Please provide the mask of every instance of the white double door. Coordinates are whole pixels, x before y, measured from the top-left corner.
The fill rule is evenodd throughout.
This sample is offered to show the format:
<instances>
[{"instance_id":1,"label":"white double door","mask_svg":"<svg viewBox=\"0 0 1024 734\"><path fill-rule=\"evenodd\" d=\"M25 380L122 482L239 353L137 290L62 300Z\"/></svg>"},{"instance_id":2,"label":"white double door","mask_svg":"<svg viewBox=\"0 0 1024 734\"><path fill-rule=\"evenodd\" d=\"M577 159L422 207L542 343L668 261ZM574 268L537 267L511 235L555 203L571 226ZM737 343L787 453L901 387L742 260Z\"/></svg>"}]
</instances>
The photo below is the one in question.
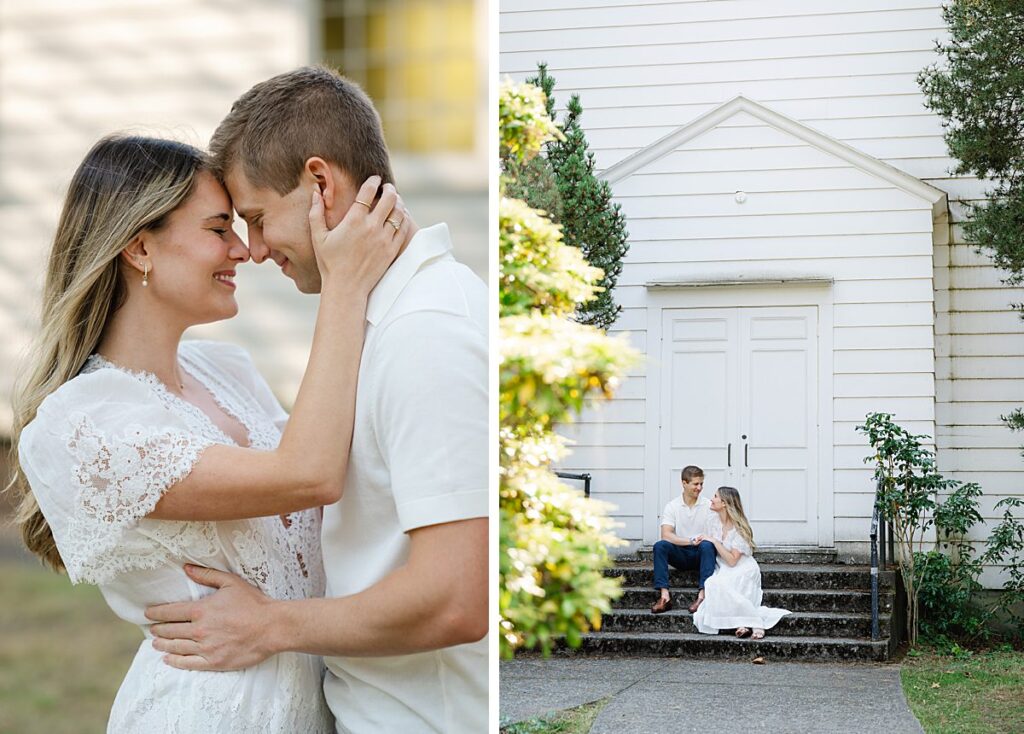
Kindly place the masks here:
<instances>
[{"instance_id":1,"label":"white double door","mask_svg":"<svg viewBox=\"0 0 1024 734\"><path fill-rule=\"evenodd\" d=\"M812 306L663 309L662 333L660 423L660 506L680 493L680 470L691 463L705 470L704 496L710 499L721 484L738 488L758 545L816 545L818 541L818 395L817 306Z\"/></svg>"}]
</instances>

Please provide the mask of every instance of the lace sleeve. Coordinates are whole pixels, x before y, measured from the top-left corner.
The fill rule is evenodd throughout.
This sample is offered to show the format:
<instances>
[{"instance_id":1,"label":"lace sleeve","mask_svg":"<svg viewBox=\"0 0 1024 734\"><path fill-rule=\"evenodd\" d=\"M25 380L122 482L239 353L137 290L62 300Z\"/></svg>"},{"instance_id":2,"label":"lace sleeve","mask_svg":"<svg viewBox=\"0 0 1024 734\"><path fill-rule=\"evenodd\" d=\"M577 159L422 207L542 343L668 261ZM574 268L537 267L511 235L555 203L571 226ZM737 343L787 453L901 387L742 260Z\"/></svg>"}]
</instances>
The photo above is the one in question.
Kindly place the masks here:
<instances>
[{"instance_id":1,"label":"lace sleeve","mask_svg":"<svg viewBox=\"0 0 1024 734\"><path fill-rule=\"evenodd\" d=\"M705 522L704 535L715 538L722 542L723 539L723 527L721 521L716 513L710 512Z\"/></svg>"},{"instance_id":2,"label":"lace sleeve","mask_svg":"<svg viewBox=\"0 0 1024 734\"><path fill-rule=\"evenodd\" d=\"M32 490L52 530L71 582L105 583L124 571L148 564L144 557L126 550L133 543L127 534L153 509L166 491L189 474L210 442L169 420L157 406L142 406L122 400L93 405L94 411L68 410L59 402L40 411L30 436L19 447ZM151 555L151 564L160 560Z\"/></svg>"},{"instance_id":3,"label":"lace sleeve","mask_svg":"<svg viewBox=\"0 0 1024 734\"><path fill-rule=\"evenodd\" d=\"M733 528L724 542L724 545L731 550L736 550L745 555L752 555L752 549L736 528Z\"/></svg>"}]
</instances>

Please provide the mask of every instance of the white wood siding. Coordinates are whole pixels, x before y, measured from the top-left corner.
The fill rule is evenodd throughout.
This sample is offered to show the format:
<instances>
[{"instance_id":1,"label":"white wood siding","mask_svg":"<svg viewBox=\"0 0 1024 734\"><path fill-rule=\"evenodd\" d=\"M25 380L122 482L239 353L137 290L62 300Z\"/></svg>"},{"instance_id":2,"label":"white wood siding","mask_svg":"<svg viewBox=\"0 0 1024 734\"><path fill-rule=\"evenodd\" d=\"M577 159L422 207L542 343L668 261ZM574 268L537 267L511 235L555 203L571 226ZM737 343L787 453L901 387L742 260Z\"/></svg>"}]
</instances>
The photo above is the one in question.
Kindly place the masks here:
<instances>
[{"instance_id":1,"label":"white wood siding","mask_svg":"<svg viewBox=\"0 0 1024 734\"><path fill-rule=\"evenodd\" d=\"M256 82L315 60L308 41L314 34L318 2L293 0L222 0L216 3L199 0L91 0L77 4L66 0L0 1L0 246L0 434L8 433L11 419L10 394L15 370L34 332L45 261L68 182L79 161L100 136L120 130L177 138L203 147L235 98ZM201 327L189 336L225 339L246 346L277 394L288 404L294 398L306 363L317 301L304 296L272 266L245 265L238 275L240 315L230 321ZM457 257L486 278L488 232L486 163L395 159L394 166L406 203L420 224L448 221ZM485 2L477 0L480 19L486 22Z\"/></svg>"},{"instance_id":2,"label":"white wood siding","mask_svg":"<svg viewBox=\"0 0 1024 734\"><path fill-rule=\"evenodd\" d=\"M870 410L890 410L913 431L935 435L941 468L960 479L978 481L986 489L985 518L993 519L992 504L1006 494L1024 495L1023 436L1010 434L999 417L1024 402L1024 325L1008 308L1024 300L1024 289L1006 287L987 256L974 252L962 237L963 203L983 199L987 183L950 173L956 163L946 155L940 119L926 108L914 76L935 60L934 41L946 34L939 0L834 0L811 4L795 0L681 0L637 5L620 0L502 0L500 18L500 72L520 80L535 73L538 61L546 61L557 81L556 98L560 111L572 91L581 93L584 125L600 168L610 167L740 93L947 192L951 226L940 224L932 250L929 217L910 197L837 160L798 144L746 115L738 115L619 183L614 190L627 215L633 245L615 297L626 309L617 330L642 330L647 292L642 283L653 273L694 277L716 270L826 272L835 274L835 520L837 544L862 551L870 508L870 470L858 462L867 447L852 427ZM639 384L621 404L604 409L605 430L589 412L575 430L583 447L642 446L644 406ZM598 490L621 496L640 489L594 482ZM749 200L739 208L731 196L739 188L748 192ZM635 470L623 471L616 482L637 482ZM634 503L622 515L635 525Z\"/></svg>"},{"instance_id":3,"label":"white wood siding","mask_svg":"<svg viewBox=\"0 0 1024 734\"><path fill-rule=\"evenodd\" d=\"M724 125L708 132L619 182L614 190L628 217L632 248L619 280L620 290L633 295L612 333L626 334L633 345L657 354L658 346L647 343L646 284L652 281L693 280L778 274L833 278L833 393L836 483L835 530L837 543L861 540L856 520L863 515L861 494L870 486L862 439L852 429L871 410L888 409L915 423L917 430L934 434L933 225L930 204L852 166L837 166L837 159L763 123L754 127L750 118L744 126ZM645 451L645 372L627 380L612 403L588 412L565 432L578 443L564 468L594 473L594 495L617 504L623 538L638 543L642 536ZM692 172L692 148L704 146L708 138L721 143L705 162L716 169L716 160L732 161L731 180L723 192L660 196L648 179L665 177L684 186L701 174ZM780 164L780 148L790 169L807 183L778 192L757 178L759 189L749 185L751 178ZM748 137L759 140L773 137L786 145L775 147L745 146ZM738 205L733 192L748 191L748 201ZM830 189L834 176L853 188ZM891 288L872 287L885 282L897 284Z\"/></svg>"},{"instance_id":4,"label":"white wood siding","mask_svg":"<svg viewBox=\"0 0 1024 734\"><path fill-rule=\"evenodd\" d=\"M212 4L193 0L139 3L126 0L97 0L85 4L42 0L0 3L0 201L0 290L4 295L0 305L0 432L7 433L11 417L9 397L14 372L34 332L46 259L68 181L84 155L102 135L124 130L179 139L203 147L233 99L255 82L308 61L306 12L300 5L284 1L253 4L238 0ZM270 268L246 267L239 274L240 317L229 322L204 327L198 334L245 343L279 394L293 394L305 357L306 321L312 318L310 306ZM259 349L265 336L273 348Z\"/></svg>"}]
</instances>

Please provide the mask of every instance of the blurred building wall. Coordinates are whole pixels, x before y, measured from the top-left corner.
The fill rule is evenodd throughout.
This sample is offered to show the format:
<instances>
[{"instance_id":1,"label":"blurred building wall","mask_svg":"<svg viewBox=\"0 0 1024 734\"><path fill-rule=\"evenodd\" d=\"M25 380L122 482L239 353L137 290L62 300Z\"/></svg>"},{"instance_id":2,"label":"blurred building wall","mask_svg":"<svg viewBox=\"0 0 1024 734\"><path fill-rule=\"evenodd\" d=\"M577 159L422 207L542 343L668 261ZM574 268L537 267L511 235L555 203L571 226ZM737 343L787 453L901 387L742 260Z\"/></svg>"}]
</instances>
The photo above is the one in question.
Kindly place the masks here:
<instances>
[{"instance_id":1,"label":"blurred building wall","mask_svg":"<svg viewBox=\"0 0 1024 734\"><path fill-rule=\"evenodd\" d=\"M258 81L300 65L320 61L325 18L340 11L357 12L367 3L303 0L0 0L0 421L0 435L10 428L10 391L15 370L34 330L46 257L68 181L78 163L97 138L115 130L129 130L166 136L203 146L235 98ZM485 278L487 266L486 62L486 2L468 0L474 7L476 117L474 145L465 151L404 151L392 145L395 174L404 199L420 225L446 220L451 227L457 256ZM284 404L292 402L308 352L317 298L300 295L274 266L249 264L241 268L238 279L239 316L232 320L195 329L186 336L231 340L248 348ZM423 0L392 0L386 4L392 17L402 17L406 5L422 14Z\"/></svg>"}]
</instances>

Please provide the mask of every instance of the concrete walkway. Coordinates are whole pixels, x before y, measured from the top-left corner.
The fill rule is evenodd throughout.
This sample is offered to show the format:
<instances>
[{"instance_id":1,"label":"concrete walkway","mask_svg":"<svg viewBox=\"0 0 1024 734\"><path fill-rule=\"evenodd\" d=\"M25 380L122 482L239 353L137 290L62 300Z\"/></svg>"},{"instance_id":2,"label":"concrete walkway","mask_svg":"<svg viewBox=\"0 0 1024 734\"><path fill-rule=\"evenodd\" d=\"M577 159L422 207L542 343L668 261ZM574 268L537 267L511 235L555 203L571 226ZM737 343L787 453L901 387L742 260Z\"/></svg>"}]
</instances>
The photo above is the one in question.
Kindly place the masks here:
<instances>
[{"instance_id":1,"label":"concrete walkway","mask_svg":"<svg viewBox=\"0 0 1024 734\"><path fill-rule=\"evenodd\" d=\"M500 712L502 723L515 722L612 696L595 722L590 734L714 732L721 734L757 732L804 734L859 734L872 731L896 734L924 732L904 699L897 665L792 663L755 664L667 658L617 659L571 658L542 659L530 657L500 664Z\"/></svg>"}]
</instances>

